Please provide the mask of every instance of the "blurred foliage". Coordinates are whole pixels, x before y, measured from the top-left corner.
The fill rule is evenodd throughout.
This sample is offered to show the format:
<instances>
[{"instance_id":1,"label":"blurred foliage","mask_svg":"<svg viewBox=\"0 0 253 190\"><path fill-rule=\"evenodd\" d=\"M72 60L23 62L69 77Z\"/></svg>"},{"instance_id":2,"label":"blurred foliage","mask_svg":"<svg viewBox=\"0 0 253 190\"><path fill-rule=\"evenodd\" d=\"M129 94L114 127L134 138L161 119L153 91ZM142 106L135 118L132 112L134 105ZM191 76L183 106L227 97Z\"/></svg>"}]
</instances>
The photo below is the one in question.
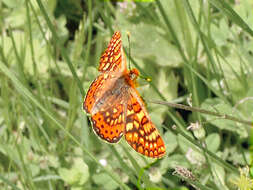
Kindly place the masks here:
<instances>
[{"instance_id":1,"label":"blurred foliage","mask_svg":"<svg viewBox=\"0 0 253 190\"><path fill-rule=\"evenodd\" d=\"M146 2L140 2L76 0L49 1L33 0L1 0L0 5L0 26L1 30L0 49L0 189L69 189L73 190L90 189L167 189L176 190L199 189L232 189L249 190L253 189L253 128L244 124L225 119L225 113L240 119L252 121L253 115L253 46L252 35L253 21L253 0L232 0L228 1L208 0L158 0ZM92 130L90 121L82 109L83 97L89 86L98 74L99 58L115 30L120 30L130 68L137 67L143 76L151 77L151 83L138 78L139 85L138 89L146 102L152 120L159 130L166 144L166 156L158 160L151 159L141 156L129 147L124 139L116 145L110 145L99 140ZM150 103L153 99L191 105L207 110L224 114L224 118L177 109L173 109L163 105ZM131 33L129 45L127 38L127 31Z\"/></svg>"}]
</instances>

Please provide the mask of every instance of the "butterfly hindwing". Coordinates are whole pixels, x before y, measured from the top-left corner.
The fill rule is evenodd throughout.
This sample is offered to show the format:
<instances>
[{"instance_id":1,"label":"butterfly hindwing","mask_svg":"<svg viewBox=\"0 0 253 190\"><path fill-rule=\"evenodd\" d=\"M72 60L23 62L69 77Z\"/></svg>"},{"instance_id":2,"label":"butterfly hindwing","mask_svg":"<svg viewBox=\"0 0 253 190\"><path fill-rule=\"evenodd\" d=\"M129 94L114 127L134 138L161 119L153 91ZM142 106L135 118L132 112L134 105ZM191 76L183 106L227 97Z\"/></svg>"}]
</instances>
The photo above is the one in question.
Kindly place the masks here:
<instances>
[{"instance_id":1,"label":"butterfly hindwing","mask_svg":"<svg viewBox=\"0 0 253 190\"><path fill-rule=\"evenodd\" d=\"M102 139L110 143L114 143L118 142L121 138L122 137L125 123L124 120L125 116L124 113L124 105L116 102L111 106L109 106L101 109L91 117L91 119L93 124L93 128L97 135Z\"/></svg>"},{"instance_id":2,"label":"butterfly hindwing","mask_svg":"<svg viewBox=\"0 0 253 190\"><path fill-rule=\"evenodd\" d=\"M146 156L154 158L158 158L162 157L165 153L165 146L163 141L158 131L154 125L151 121L150 117L147 112L144 106L144 104L141 98L138 93L134 90L136 89L131 89L130 93L130 97L127 104L126 122L125 131L125 137L129 145L136 151Z\"/></svg>"}]
</instances>

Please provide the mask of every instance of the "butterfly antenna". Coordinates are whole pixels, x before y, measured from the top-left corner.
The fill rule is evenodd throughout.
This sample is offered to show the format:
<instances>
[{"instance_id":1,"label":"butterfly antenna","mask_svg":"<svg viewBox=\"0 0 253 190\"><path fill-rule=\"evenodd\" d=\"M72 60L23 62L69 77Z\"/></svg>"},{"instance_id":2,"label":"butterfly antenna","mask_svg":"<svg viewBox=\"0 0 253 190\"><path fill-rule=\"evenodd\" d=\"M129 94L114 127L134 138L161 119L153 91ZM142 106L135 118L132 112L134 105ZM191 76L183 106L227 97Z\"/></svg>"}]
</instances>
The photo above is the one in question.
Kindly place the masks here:
<instances>
[{"instance_id":1,"label":"butterfly antenna","mask_svg":"<svg viewBox=\"0 0 253 190\"><path fill-rule=\"evenodd\" d=\"M130 55L131 51L131 48L130 43L131 45L130 40L130 33L131 32L127 31L127 35L129 48L128 55L129 53L129 65L128 66L130 71L131 69L131 53Z\"/></svg>"}]
</instances>

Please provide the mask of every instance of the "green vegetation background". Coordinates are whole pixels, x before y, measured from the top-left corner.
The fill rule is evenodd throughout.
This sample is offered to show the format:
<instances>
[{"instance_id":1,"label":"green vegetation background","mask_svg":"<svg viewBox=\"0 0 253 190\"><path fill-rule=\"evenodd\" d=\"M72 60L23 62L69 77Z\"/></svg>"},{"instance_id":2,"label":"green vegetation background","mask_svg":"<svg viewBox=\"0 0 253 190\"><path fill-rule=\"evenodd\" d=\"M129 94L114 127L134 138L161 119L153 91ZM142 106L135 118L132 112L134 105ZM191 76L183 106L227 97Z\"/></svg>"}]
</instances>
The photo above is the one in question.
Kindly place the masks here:
<instances>
[{"instance_id":1,"label":"green vegetation background","mask_svg":"<svg viewBox=\"0 0 253 190\"><path fill-rule=\"evenodd\" d=\"M65 189L77 190L88 189L167 189L174 190L201 189L206 190L233 189L248 190L253 189L252 147L253 143L251 126L219 117L171 108L165 105L151 103L152 99L189 105L251 121L253 116L253 0L158 0L151 2L122 2L82 0L45 1L37 0L1 0L0 5L0 26L1 30L0 53L0 188L20 190ZM146 101L150 115L160 132L166 144L167 153L164 158L157 160L145 158L135 152L122 140L119 144L111 145L102 142L94 134L87 116L82 110L83 99L90 84L98 74L97 69L100 57L115 30L121 30L126 53L131 62L131 67L137 67L143 75L153 79L150 83L140 80L140 92ZM193 131L186 129L192 123L200 123L201 127ZM127 38L126 32L131 33L130 54Z\"/></svg>"}]
</instances>

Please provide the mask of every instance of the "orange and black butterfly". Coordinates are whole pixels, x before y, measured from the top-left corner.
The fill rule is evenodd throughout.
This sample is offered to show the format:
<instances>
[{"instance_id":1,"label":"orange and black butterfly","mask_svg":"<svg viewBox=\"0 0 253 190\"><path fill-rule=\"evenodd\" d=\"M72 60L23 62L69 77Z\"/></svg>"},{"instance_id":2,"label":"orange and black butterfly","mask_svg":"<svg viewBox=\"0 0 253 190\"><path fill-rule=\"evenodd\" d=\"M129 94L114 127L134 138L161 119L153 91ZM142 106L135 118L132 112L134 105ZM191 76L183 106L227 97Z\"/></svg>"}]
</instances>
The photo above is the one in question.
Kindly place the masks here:
<instances>
[{"instance_id":1,"label":"orange and black butterfly","mask_svg":"<svg viewBox=\"0 0 253 190\"><path fill-rule=\"evenodd\" d=\"M157 158L164 156L165 152L165 145L158 131L152 122L141 97L136 89L136 80L139 75L139 71L136 69L128 70L127 65L126 58L122 48L121 35L118 30L113 36L107 48L100 58L100 64L98 69L101 73L92 83L88 91L83 104L83 108L87 113L91 114L91 119L93 124L93 128L96 134L102 139L110 143L115 143L119 141L123 135L130 146L136 151L148 157Z\"/></svg>"}]
</instances>

